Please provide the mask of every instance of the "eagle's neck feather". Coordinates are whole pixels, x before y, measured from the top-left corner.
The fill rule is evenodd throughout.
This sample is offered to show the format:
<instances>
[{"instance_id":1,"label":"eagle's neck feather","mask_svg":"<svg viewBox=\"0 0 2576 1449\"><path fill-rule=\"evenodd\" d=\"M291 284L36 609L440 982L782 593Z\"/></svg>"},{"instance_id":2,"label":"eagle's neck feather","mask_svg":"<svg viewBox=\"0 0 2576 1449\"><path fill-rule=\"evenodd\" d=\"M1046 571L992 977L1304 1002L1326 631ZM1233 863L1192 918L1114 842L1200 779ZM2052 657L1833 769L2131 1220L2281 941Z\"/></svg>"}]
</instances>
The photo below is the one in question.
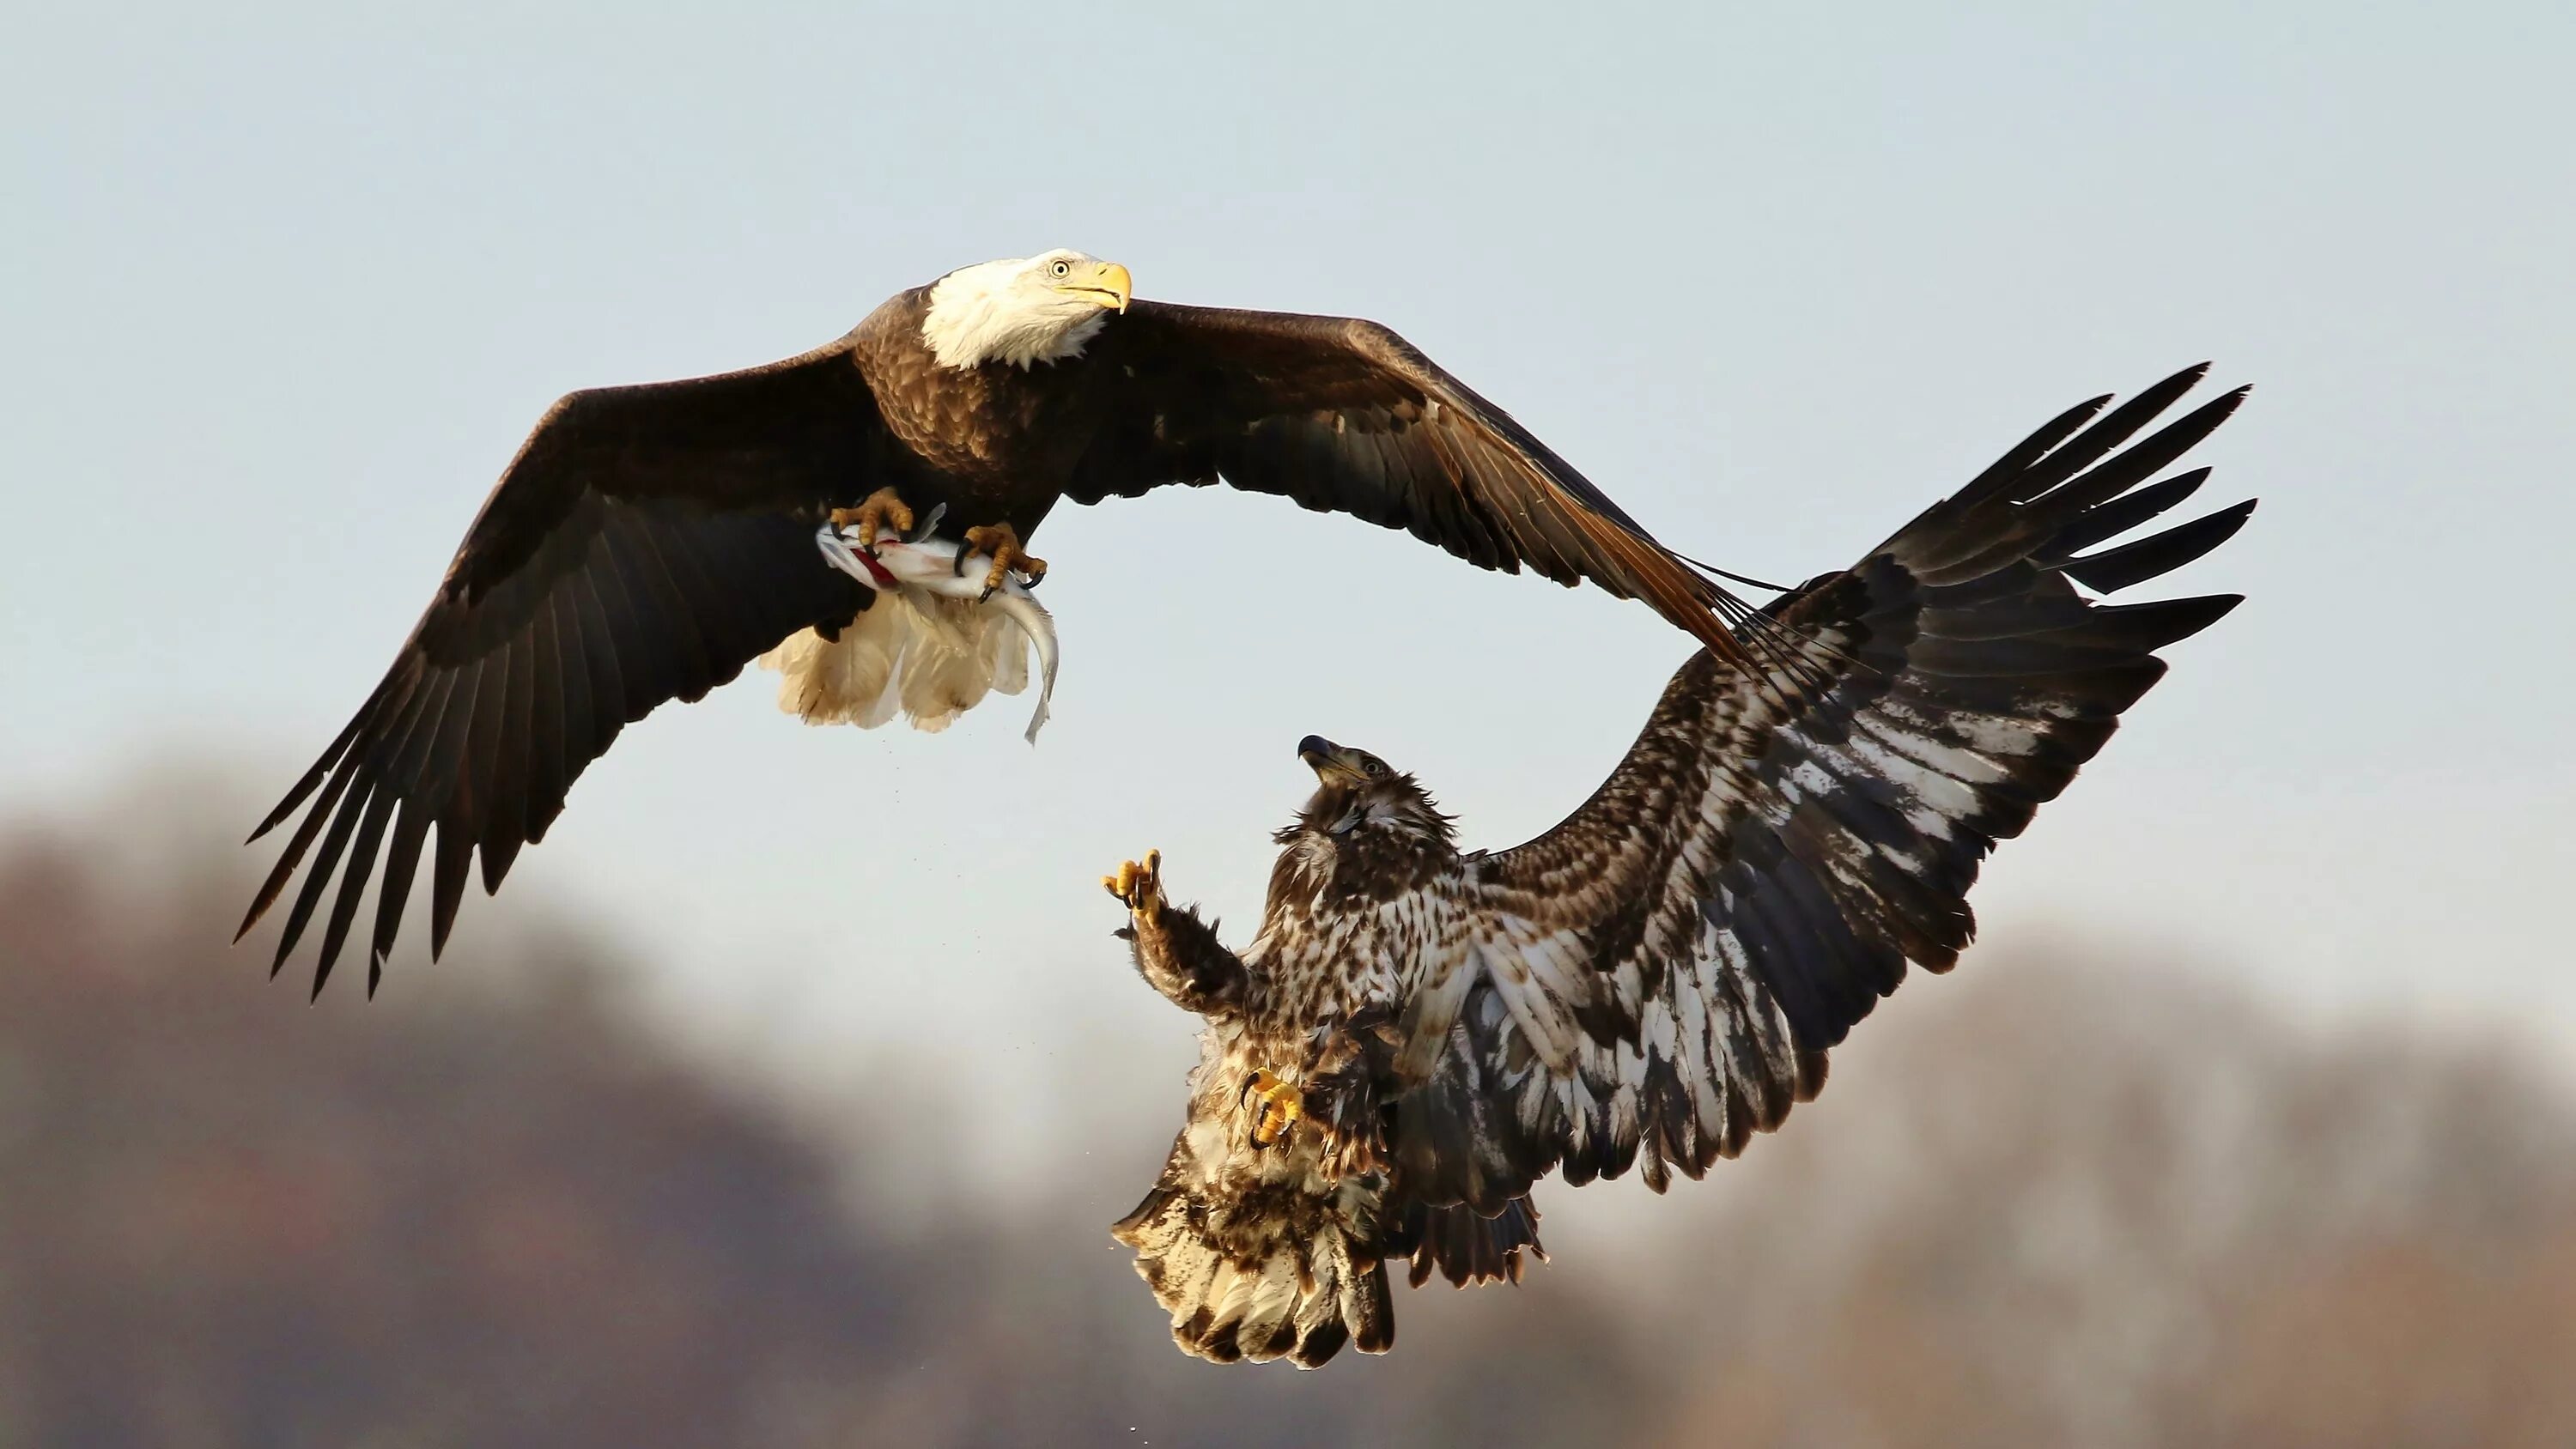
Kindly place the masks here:
<instances>
[{"instance_id":1,"label":"eagle's neck feather","mask_svg":"<svg viewBox=\"0 0 2576 1449\"><path fill-rule=\"evenodd\" d=\"M1021 262L986 263L952 272L931 286L921 328L922 339L940 365L964 371L990 362L1030 369L1078 357L1105 325L1108 314L1088 305L1067 306L1043 291L1019 286Z\"/></svg>"},{"instance_id":2,"label":"eagle's neck feather","mask_svg":"<svg viewBox=\"0 0 2576 1449\"><path fill-rule=\"evenodd\" d=\"M1334 785L1320 788L1296 820L1273 836L1285 848L1275 862L1265 912L1265 931L1297 919L1311 921L1344 916L1364 902L1383 902L1416 890L1459 865L1449 816L1443 815L1408 775L1362 793Z\"/></svg>"}]
</instances>

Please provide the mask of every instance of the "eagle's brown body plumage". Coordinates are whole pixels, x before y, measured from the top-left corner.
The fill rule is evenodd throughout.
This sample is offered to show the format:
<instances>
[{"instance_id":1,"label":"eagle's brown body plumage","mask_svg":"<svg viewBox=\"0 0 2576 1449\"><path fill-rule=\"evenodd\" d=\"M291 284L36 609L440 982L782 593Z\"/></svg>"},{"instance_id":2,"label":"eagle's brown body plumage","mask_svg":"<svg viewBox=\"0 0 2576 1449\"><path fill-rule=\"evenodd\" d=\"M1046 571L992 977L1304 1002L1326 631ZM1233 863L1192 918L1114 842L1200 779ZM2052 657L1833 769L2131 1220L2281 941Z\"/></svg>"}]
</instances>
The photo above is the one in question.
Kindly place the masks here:
<instances>
[{"instance_id":1,"label":"eagle's brown body plumage","mask_svg":"<svg viewBox=\"0 0 2576 1449\"><path fill-rule=\"evenodd\" d=\"M942 507L963 526L1008 523L1023 536L1032 534L1072 483L1078 460L1094 444L1099 408L1091 385L1098 372L1075 361L1025 369L1005 364L961 369L941 367L927 355L920 339L931 288L917 287L898 294L866 317L848 337L849 357L873 398L887 441L879 477L919 513Z\"/></svg>"},{"instance_id":2,"label":"eagle's brown body plumage","mask_svg":"<svg viewBox=\"0 0 2576 1449\"><path fill-rule=\"evenodd\" d=\"M2147 482L2234 410L2232 392L2115 453L2200 377L2195 368L2097 420L2102 398L2062 416L1847 571L1815 579L1769 611L1804 658L1756 677L1703 651L1680 668L1629 754L1589 802L1549 834L1509 852L1460 854L1422 789L1364 754L1306 741L1325 785L1287 832L1259 935L1237 956L1193 914L1162 902L1158 862L1119 877L1139 969L1159 991L1208 1020L1186 1122L1154 1191L1117 1228L1191 1353L1319 1364L1347 1342L1382 1351L1393 1335L1383 1258L1412 1255L1416 1282L1436 1268L1456 1281L1515 1276L1538 1219L1527 1194L1553 1169L1575 1184L1639 1167L1656 1190L1736 1153L1823 1084L1827 1051L1916 965L1946 971L1973 933L1965 897L1984 855L2063 788L2165 667L2153 651L2208 626L2238 602L2233 595L2105 607L2074 586L2109 592L2180 567L2233 534L2250 502L2120 547L2085 552L2164 513L2197 488L2207 469Z\"/></svg>"}]
</instances>

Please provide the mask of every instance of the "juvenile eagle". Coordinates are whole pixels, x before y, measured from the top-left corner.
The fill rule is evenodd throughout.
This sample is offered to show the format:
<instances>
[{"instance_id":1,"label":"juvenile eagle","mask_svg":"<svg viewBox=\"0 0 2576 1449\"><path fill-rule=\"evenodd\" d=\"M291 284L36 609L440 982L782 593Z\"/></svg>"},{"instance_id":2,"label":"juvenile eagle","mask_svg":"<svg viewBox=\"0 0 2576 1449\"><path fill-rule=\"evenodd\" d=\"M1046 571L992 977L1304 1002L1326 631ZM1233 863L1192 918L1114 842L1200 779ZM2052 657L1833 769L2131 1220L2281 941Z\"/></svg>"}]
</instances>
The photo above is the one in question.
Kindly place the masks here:
<instances>
[{"instance_id":1,"label":"juvenile eagle","mask_svg":"<svg viewBox=\"0 0 2576 1449\"><path fill-rule=\"evenodd\" d=\"M2064 788L2166 667L2153 651L2206 628L2240 601L2232 594L2109 607L2088 600L2176 569L2228 539L2252 510L2250 501L2133 542L2087 553L2189 497L2208 469L2147 482L2232 413L2243 391L2223 395L2114 455L2203 375L2193 368L2093 422L2107 397L2061 415L1845 572L1818 577L1772 606L1783 639L1804 638L1810 667L1757 677L1705 650L1681 666L1628 755L1586 805L1546 835L1510 851L1462 853L1423 787L1370 754L1310 736L1298 746L1320 787L1283 832L1259 933L1238 955L1195 912L1166 905L1157 854L1103 882L1130 910L1126 935L1145 980L1207 1023L1183 1129L1152 1192L1115 1228L1191 1354L1320 1365L1346 1343L1384 1352L1394 1332L1384 1259L1409 1258L1411 1281L1515 1279L1537 1244L1532 1184L1556 1167L1575 1185L1640 1166L1654 1190L1736 1153L1824 1083L1827 1051L1916 965L1946 971L1973 935L1966 895L1985 854Z\"/></svg>"},{"instance_id":2,"label":"juvenile eagle","mask_svg":"<svg viewBox=\"0 0 2576 1449\"><path fill-rule=\"evenodd\" d=\"M890 298L840 340L782 363L694 380L573 392L547 411L489 495L422 618L358 713L251 836L255 840L313 802L241 923L246 934L315 852L277 947L280 967L312 921L334 870L348 863L322 936L313 990L326 979L380 863L369 987L392 944L433 824L431 952L443 949L477 853L486 892L496 891L522 846L541 839L582 771L631 723L671 698L693 702L784 641L785 700L810 719L873 722L875 694L835 683L867 674L858 659L904 658L903 621L879 614L842 640L872 595L815 557L817 524L853 525L863 546L938 509L987 564L986 586L1046 569L1021 547L1061 497L1088 504L1169 484L1225 483L1410 532L1476 565L1641 597L1724 656L1741 650L1721 619L1742 610L1528 432L1382 325L1343 318L1197 308L1134 300L1127 267L1064 250L964 268ZM904 698L917 723L944 721L956 700Z\"/></svg>"}]
</instances>

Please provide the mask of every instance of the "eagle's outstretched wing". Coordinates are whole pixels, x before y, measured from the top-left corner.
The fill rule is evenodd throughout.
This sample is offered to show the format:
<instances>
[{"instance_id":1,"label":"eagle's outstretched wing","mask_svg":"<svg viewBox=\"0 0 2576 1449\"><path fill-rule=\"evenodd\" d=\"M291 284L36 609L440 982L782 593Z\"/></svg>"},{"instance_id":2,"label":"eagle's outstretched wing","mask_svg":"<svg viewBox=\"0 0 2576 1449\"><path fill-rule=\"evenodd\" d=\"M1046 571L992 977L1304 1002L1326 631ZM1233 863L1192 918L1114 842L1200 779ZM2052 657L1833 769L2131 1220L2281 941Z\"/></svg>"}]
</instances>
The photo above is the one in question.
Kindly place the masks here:
<instances>
[{"instance_id":1,"label":"eagle's outstretched wing","mask_svg":"<svg viewBox=\"0 0 2576 1449\"><path fill-rule=\"evenodd\" d=\"M1640 597L1724 658L1743 658L1746 647L1726 628L1746 607L1662 546L1626 512L1522 426L1383 325L1358 319L1195 307L1139 301L1100 340L1103 375L1119 377L1113 406L1066 495L1086 504L1171 483L1226 483L1413 533L1480 567L1515 573L1524 565L1561 584L1590 581L1619 597Z\"/></svg>"},{"instance_id":2,"label":"eagle's outstretched wing","mask_svg":"<svg viewBox=\"0 0 2576 1449\"><path fill-rule=\"evenodd\" d=\"M1759 682L1703 653L1679 670L1632 750L1587 805L1542 838L1470 865L1476 944L1447 979L1425 984L1415 1056L1431 1076L1400 1103L1394 1151L1401 1181L1419 1197L1497 1212L1559 1164L1570 1182L1618 1175L1638 1161L1659 1190L1675 1168L1694 1178L1818 1090L1829 1049L1916 965L1946 970L1973 933L1965 895L1992 844L2017 834L2113 733L2119 717L2165 670L2153 651L2208 626L2239 601L2234 595L2104 607L2076 590L2113 591L2188 563L2232 535L2253 508L2249 501L2126 545L2085 553L2167 511L2199 487L2206 468L2147 483L2230 414L2244 394L2231 392L2113 454L2202 376L2193 368L2090 424L2108 398L2064 414L1845 572L1815 580L1776 608L1785 633L1810 639L1812 677Z\"/></svg>"},{"instance_id":3,"label":"eagle's outstretched wing","mask_svg":"<svg viewBox=\"0 0 2576 1449\"><path fill-rule=\"evenodd\" d=\"M767 367L689 381L575 392L547 412L486 500L427 610L360 711L251 837L255 840L313 802L244 917L243 934L275 903L308 853L320 845L279 938L277 966L294 950L345 855L347 867L324 928L313 991L327 979L383 852L370 970L371 994L433 824L432 952L444 946L478 847L486 891L496 889L522 845L541 839L574 782L627 725L668 699L696 700L796 630L854 614L865 591L814 558L815 510L831 498L860 495L882 450L882 422L844 342Z\"/></svg>"}]
</instances>

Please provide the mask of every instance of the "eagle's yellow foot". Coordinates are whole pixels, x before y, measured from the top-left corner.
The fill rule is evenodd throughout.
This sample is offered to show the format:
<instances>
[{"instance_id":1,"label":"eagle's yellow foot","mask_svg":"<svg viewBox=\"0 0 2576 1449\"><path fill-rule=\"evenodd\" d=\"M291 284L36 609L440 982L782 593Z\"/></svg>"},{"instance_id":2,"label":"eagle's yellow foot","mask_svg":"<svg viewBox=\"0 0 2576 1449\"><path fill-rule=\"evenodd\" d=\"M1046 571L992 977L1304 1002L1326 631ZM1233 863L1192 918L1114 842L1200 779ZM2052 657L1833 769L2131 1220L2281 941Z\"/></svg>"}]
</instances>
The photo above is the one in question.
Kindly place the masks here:
<instances>
[{"instance_id":1,"label":"eagle's yellow foot","mask_svg":"<svg viewBox=\"0 0 2576 1449\"><path fill-rule=\"evenodd\" d=\"M964 532L963 539L970 551L982 554L992 560L983 585L986 596L1000 588L1011 570L1016 569L1025 575L1032 586L1044 577L1048 567L1044 560L1026 554L1012 525L1005 522L989 526L971 527ZM957 558L957 566L962 570L965 554Z\"/></svg>"},{"instance_id":2,"label":"eagle's yellow foot","mask_svg":"<svg viewBox=\"0 0 2576 1449\"><path fill-rule=\"evenodd\" d=\"M829 522L836 529L856 524L859 529L859 541L862 547L872 547L880 533L889 528L898 535L909 532L915 524L913 511L890 486L875 491L854 508L835 508L829 514Z\"/></svg>"},{"instance_id":3,"label":"eagle's yellow foot","mask_svg":"<svg viewBox=\"0 0 2576 1449\"><path fill-rule=\"evenodd\" d=\"M1133 861L1124 862L1116 874L1102 877L1104 888L1128 907L1134 915L1150 919L1158 913L1162 904L1159 883L1160 854L1158 850L1149 850L1143 864Z\"/></svg>"},{"instance_id":4,"label":"eagle's yellow foot","mask_svg":"<svg viewBox=\"0 0 2576 1449\"><path fill-rule=\"evenodd\" d=\"M1239 1101L1251 1099L1258 1103L1251 1132L1252 1141L1257 1146L1265 1147L1283 1139L1304 1115L1303 1091L1266 1068L1255 1070L1239 1093Z\"/></svg>"}]
</instances>

